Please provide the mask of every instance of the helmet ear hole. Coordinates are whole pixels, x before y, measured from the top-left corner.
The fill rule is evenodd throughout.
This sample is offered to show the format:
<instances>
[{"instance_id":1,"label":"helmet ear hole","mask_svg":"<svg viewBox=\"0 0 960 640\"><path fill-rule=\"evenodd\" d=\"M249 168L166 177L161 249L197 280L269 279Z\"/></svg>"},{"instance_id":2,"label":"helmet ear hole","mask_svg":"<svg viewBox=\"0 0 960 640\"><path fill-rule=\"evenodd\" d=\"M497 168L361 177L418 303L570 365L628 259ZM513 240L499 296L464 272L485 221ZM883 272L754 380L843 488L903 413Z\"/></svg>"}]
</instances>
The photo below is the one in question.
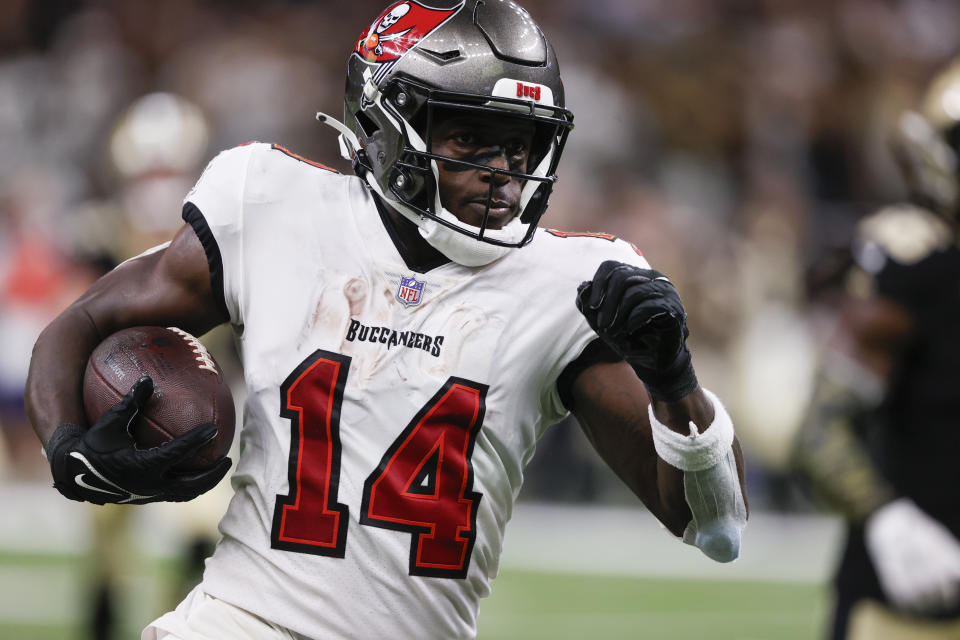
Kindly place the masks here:
<instances>
[{"instance_id":1,"label":"helmet ear hole","mask_svg":"<svg viewBox=\"0 0 960 640\"><path fill-rule=\"evenodd\" d=\"M365 136L369 138L375 134L379 129L375 122L371 119L362 111L357 111L354 115L356 121L362 130Z\"/></svg>"}]
</instances>

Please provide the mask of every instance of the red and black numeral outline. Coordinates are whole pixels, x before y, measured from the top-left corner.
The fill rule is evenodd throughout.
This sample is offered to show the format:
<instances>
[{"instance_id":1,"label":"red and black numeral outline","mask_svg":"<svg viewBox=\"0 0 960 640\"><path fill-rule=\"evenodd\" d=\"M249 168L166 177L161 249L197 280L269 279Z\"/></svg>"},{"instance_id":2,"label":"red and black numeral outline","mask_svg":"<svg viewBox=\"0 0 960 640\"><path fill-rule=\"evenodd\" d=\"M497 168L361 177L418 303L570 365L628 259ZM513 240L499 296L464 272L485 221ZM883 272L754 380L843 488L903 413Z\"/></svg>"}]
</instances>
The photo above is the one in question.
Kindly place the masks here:
<instances>
[{"instance_id":1,"label":"red and black numeral outline","mask_svg":"<svg viewBox=\"0 0 960 640\"><path fill-rule=\"evenodd\" d=\"M490 386L457 377L450 377L439 391L423 406L389 448L376 468L365 481L360 519L361 524L410 533L412 537L410 548L409 575L448 578L466 578L472 551L476 538L476 518L482 494L473 491L474 473L472 461L473 449L483 421L485 412L485 399ZM417 522L395 518L387 519L373 515L370 510L382 498L374 493L378 488L378 481L389 473L391 463L399 452L413 439L435 409L444 402L448 395L458 389L475 394L473 415L466 425L448 425L448 428L466 427L467 435L461 457L467 471L457 499L469 505L469 528L465 531L459 528L456 540L464 544L457 562L441 565L421 561L420 556L423 550L424 536L437 528ZM438 474L443 463L435 451L445 443L439 442L424 459L414 474L417 478L421 477L425 466L435 460ZM414 496L425 496L438 498L440 478L434 478L430 493L424 493L405 487L404 492L410 500ZM403 496L387 496L386 498L403 499Z\"/></svg>"},{"instance_id":2,"label":"red and black numeral outline","mask_svg":"<svg viewBox=\"0 0 960 640\"><path fill-rule=\"evenodd\" d=\"M271 548L341 558L345 556L349 511L347 506L338 502L341 450L339 426L344 391L351 357L318 349L302 362L286 379L280 387L281 416L291 421L291 438L288 467L289 494L276 496L271 536ZM301 505L300 497L305 493L311 496L324 495L321 515L333 520L330 534L310 536L292 536L292 523L285 518L296 518ZM310 383L317 387L312 395L322 400L321 410L305 416L305 408L294 403L292 397L301 385ZM321 445L326 449L326 459L311 465L313 450L306 451L305 428L314 431L321 437L314 446ZM306 465L323 473L320 484L325 486L326 490L303 486L303 470ZM322 523L315 513L300 515L306 522L300 526L319 530Z\"/></svg>"}]
</instances>

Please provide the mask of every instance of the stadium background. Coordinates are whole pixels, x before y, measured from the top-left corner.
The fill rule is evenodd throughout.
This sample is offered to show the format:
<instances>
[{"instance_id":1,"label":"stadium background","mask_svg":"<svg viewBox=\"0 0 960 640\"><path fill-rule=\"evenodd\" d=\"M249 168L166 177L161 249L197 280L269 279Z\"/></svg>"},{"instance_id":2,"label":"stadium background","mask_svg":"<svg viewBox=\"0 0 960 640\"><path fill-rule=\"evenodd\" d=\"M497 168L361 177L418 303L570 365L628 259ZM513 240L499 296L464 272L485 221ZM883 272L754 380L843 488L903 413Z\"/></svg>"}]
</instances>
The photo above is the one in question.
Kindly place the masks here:
<instances>
[{"instance_id":1,"label":"stadium background","mask_svg":"<svg viewBox=\"0 0 960 640\"><path fill-rule=\"evenodd\" d=\"M946 0L527 0L525 4L555 44L576 123L545 225L565 230L612 232L633 241L678 284L690 315L691 341L701 380L727 400L747 452L753 516L740 562L722 568L669 539L601 463L573 424L561 424L542 442L507 538L502 575L481 612L480 637L536 637L780 639L814 638L825 614L825 582L839 534L838 522L817 514L789 476L784 459L809 389L809 375L830 316L829 306L808 303L810 289L829 286L836 260L856 219L880 203L903 196L904 189L886 145L890 128L901 111L915 102L933 71L960 48L960 4ZM23 414L22 390L32 344L43 325L106 268L169 235L179 225L179 199L216 151L253 139L278 143L300 154L346 170L333 135L312 120L316 110L340 114L345 60L363 28L383 7L383 1L9 0L0 4L0 438L0 638L78 638L89 593L92 510L58 498ZM134 630L177 599L177 547L200 518L161 507L137 510L127 548L116 553L126 600L124 623ZM141 95L163 92L140 108L141 125L119 126L125 112ZM215 334L208 340L229 369L229 340Z\"/></svg>"}]
</instances>

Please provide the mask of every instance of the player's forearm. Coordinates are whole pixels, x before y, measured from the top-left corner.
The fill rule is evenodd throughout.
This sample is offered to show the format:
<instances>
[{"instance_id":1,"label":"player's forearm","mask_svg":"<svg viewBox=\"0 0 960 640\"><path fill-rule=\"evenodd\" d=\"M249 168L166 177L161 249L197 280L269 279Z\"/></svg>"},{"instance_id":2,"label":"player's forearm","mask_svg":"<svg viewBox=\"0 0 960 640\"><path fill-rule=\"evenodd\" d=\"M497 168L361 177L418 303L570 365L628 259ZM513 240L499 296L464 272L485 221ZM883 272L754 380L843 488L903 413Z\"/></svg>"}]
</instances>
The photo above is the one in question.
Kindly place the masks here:
<instances>
[{"instance_id":1,"label":"player's forearm","mask_svg":"<svg viewBox=\"0 0 960 640\"><path fill-rule=\"evenodd\" d=\"M691 513L684 494L683 472L657 457L657 487L660 500L660 520L674 535L681 536L691 518ZM651 399L654 416L673 431L682 435L690 435L689 423L692 421L703 428L711 424L714 416L713 407L703 392L699 387L694 391L676 402L668 402Z\"/></svg>"},{"instance_id":2,"label":"player's forearm","mask_svg":"<svg viewBox=\"0 0 960 640\"><path fill-rule=\"evenodd\" d=\"M683 496L692 516L682 534L683 542L699 547L711 559L721 562L728 562L738 558L742 533L748 517L742 458L739 454L731 419L719 399L710 392L698 389L679 400L688 399L687 404L680 403L672 407L660 407L671 424L667 425L656 415L653 405L650 409L651 430L659 462L673 467L682 472ZM704 410L703 400L712 404L712 412ZM687 429L680 428L681 421L687 421ZM707 417L711 412L713 417L707 424Z\"/></svg>"},{"instance_id":3,"label":"player's forearm","mask_svg":"<svg viewBox=\"0 0 960 640\"><path fill-rule=\"evenodd\" d=\"M67 422L83 426L86 422L83 409L82 392L82 381L87 359L100 340L97 329L83 308L73 305L56 318L41 334L34 347L25 392L25 399L27 414L39 439L44 445L58 425Z\"/></svg>"},{"instance_id":4,"label":"player's forearm","mask_svg":"<svg viewBox=\"0 0 960 640\"><path fill-rule=\"evenodd\" d=\"M855 432L854 420L876 404L879 392L853 388L835 371L828 369L820 372L808 413L792 452L792 462L799 475L819 497L850 520L862 521L878 508L896 497L895 491L880 473ZM860 378L867 379L865 374Z\"/></svg>"},{"instance_id":5,"label":"player's forearm","mask_svg":"<svg viewBox=\"0 0 960 640\"><path fill-rule=\"evenodd\" d=\"M578 421L597 452L611 469L663 525L676 536L681 536L692 516L684 498L683 472L671 466L656 456L650 436L646 416L639 412L634 415L595 416L589 411L582 410L577 413ZM646 404L642 399L638 404L641 410Z\"/></svg>"},{"instance_id":6,"label":"player's forearm","mask_svg":"<svg viewBox=\"0 0 960 640\"><path fill-rule=\"evenodd\" d=\"M634 375L625 362L593 365L579 377L574 387L576 406L575 413L582 428L599 454L618 476L674 535L681 535L692 516L684 498L683 473L657 457L651 435L647 409L649 399L643 385ZM678 418L691 410L699 416L699 405L692 399L676 407L667 407L667 411ZM686 404L696 404L688 408Z\"/></svg>"},{"instance_id":7,"label":"player's forearm","mask_svg":"<svg viewBox=\"0 0 960 640\"><path fill-rule=\"evenodd\" d=\"M699 386L695 391L674 402L666 402L655 399L651 400L651 408L656 419L673 432L683 436L691 436L691 423L697 426L697 431L701 434L709 434L717 416L714 405ZM658 472L657 479L662 505L672 513L675 526L667 526L675 533L678 528L681 534L689 522L691 514L684 492L684 473L658 456ZM746 507L746 493L745 489L743 455L737 440L735 436L730 446L735 460L737 480L743 495L744 506Z\"/></svg>"}]
</instances>

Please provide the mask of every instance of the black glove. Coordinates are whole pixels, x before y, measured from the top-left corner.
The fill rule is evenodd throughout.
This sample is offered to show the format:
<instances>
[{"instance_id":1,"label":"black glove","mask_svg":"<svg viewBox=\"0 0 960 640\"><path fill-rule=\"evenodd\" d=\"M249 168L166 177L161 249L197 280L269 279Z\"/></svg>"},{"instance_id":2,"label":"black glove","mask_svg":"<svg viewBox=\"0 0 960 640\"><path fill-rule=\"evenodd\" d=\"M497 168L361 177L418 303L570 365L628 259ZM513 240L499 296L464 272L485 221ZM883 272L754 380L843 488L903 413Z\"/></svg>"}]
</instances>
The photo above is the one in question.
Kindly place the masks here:
<instances>
[{"instance_id":1,"label":"black glove","mask_svg":"<svg viewBox=\"0 0 960 640\"><path fill-rule=\"evenodd\" d=\"M697 388L697 380L685 342L689 334L685 321L686 315L677 290L662 273L614 261L605 261L599 267L592 282L583 282L578 288L576 304L592 329L619 355L632 367L646 386L652 398L670 402L679 400Z\"/></svg>"},{"instance_id":2,"label":"black glove","mask_svg":"<svg viewBox=\"0 0 960 640\"><path fill-rule=\"evenodd\" d=\"M203 424L161 446L144 450L138 449L128 429L153 392L153 380L144 375L118 403L104 414L89 430L83 431L78 425L61 424L48 441L46 451L51 467L55 487L68 499L99 504L109 503L140 504L161 501L188 501L211 489L224 477L231 465L231 460L225 456L211 468L200 472L174 472L171 468L188 458L199 448L216 436L217 428L213 423Z\"/></svg>"}]
</instances>

